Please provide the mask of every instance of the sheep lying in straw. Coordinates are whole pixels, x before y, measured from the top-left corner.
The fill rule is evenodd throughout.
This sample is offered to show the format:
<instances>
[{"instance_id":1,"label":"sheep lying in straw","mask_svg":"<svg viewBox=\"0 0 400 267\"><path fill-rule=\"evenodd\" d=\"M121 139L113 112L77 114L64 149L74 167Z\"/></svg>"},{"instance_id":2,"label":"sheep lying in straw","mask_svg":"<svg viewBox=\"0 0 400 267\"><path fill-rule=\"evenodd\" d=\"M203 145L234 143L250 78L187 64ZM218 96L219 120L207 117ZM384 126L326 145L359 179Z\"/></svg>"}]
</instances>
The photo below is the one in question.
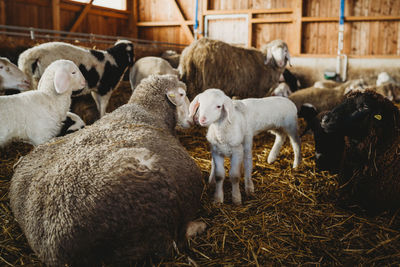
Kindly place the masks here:
<instances>
[{"instance_id":1,"label":"sheep lying in straw","mask_svg":"<svg viewBox=\"0 0 400 267\"><path fill-rule=\"evenodd\" d=\"M201 38L185 48L182 52L178 69L180 77L187 85L188 89L188 96L192 98L203 91L209 88L219 88L225 92L230 97L236 96L240 98L257 97L263 97L270 94L272 89L278 85L279 79L285 68L287 61L291 59L286 43L280 40L275 40L264 46L261 50L243 48L230 45L221 41L213 40L206 38Z\"/></svg>"},{"instance_id":2,"label":"sheep lying in straw","mask_svg":"<svg viewBox=\"0 0 400 267\"><path fill-rule=\"evenodd\" d=\"M339 178L341 185L349 195L367 209L373 211L400 207L400 157L398 156L400 143L400 118L399 109L391 102L375 92L369 90L364 93L360 92L353 92L347 95L342 103L322 118L321 126L326 132L342 134L345 138L345 144Z\"/></svg>"},{"instance_id":3,"label":"sheep lying in straw","mask_svg":"<svg viewBox=\"0 0 400 267\"><path fill-rule=\"evenodd\" d=\"M52 266L100 266L102 262L122 265L149 256L161 257L172 250L174 240L180 245L185 235L190 236L205 228L204 223L191 223L199 206L203 186L200 169L177 139L174 130L178 118L184 124L188 114L188 100L185 93L185 86L173 74L162 76L151 76L143 81L135 90L129 102L105 116L90 127L40 146L24 157L16 168L10 187L10 200L12 210L32 249L45 264ZM186 116L177 116L177 109L182 109Z\"/></svg>"}]
</instances>

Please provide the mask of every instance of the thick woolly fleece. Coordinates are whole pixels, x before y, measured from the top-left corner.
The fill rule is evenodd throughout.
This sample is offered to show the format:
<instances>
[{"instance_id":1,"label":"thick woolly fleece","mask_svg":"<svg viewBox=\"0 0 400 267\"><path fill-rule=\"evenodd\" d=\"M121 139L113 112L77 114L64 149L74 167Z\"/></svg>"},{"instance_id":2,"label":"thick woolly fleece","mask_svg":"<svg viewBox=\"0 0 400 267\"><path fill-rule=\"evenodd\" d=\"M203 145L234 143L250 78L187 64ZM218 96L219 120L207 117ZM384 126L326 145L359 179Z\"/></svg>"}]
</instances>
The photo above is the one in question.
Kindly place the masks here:
<instances>
[{"instance_id":1,"label":"thick woolly fleece","mask_svg":"<svg viewBox=\"0 0 400 267\"><path fill-rule=\"evenodd\" d=\"M175 136L175 106L169 102L166 96L167 89L180 83L175 76L153 76L145 80L138 86L127 104L108 114L94 124L82 130L39 146L21 160L12 179L10 190L11 206L16 219L20 225L31 247L41 260L49 266L99 266L100 262L122 264L148 257L163 256L171 252L173 241L182 243L187 223L194 218L198 207L203 186L199 168Z\"/></svg>"}]
</instances>

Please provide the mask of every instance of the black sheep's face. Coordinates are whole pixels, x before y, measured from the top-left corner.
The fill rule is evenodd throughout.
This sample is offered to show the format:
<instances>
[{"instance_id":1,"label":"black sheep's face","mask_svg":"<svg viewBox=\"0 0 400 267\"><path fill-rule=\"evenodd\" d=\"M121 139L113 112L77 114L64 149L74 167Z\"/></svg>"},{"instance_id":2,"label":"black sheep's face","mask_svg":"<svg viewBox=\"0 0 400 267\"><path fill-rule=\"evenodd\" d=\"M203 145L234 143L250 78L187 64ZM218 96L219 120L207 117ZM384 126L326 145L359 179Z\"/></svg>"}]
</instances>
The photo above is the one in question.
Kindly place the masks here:
<instances>
[{"instance_id":1,"label":"black sheep's face","mask_svg":"<svg viewBox=\"0 0 400 267\"><path fill-rule=\"evenodd\" d=\"M383 111L379 102L380 96L369 93L353 92L344 101L321 119L321 126L326 133L339 133L355 139L361 139L369 134L371 123L378 124L384 119Z\"/></svg>"}]
</instances>

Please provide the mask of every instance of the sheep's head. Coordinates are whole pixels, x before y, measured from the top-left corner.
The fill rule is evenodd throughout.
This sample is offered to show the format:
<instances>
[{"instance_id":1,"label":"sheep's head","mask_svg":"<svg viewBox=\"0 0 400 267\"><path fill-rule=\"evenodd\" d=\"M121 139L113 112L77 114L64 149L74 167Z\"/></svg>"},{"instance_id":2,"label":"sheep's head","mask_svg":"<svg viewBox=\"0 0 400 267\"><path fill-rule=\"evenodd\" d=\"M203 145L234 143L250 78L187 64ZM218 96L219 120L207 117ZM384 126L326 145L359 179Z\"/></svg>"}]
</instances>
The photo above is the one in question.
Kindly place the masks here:
<instances>
[{"instance_id":1,"label":"sheep's head","mask_svg":"<svg viewBox=\"0 0 400 267\"><path fill-rule=\"evenodd\" d=\"M275 62L276 66L280 68L284 68L286 65L288 61L290 66L291 65L290 60L290 55L287 44L284 41L280 40L274 40L266 45L262 50L266 56L265 61L264 59L264 64L267 65L271 64L272 60Z\"/></svg>"},{"instance_id":2,"label":"sheep's head","mask_svg":"<svg viewBox=\"0 0 400 267\"><path fill-rule=\"evenodd\" d=\"M114 44L115 45L107 50L107 51L115 57L118 58L123 58L127 59L127 62L125 62L127 66L132 67L134 63L134 47L132 42L127 40L119 40Z\"/></svg>"},{"instance_id":3,"label":"sheep's head","mask_svg":"<svg viewBox=\"0 0 400 267\"><path fill-rule=\"evenodd\" d=\"M368 90L364 92L355 91L348 94L341 104L336 107L330 112L322 118L321 125L325 132L330 133L337 132L356 140L360 140L369 135L374 128L374 132L380 132L386 129L392 130L397 129L398 117L398 109L388 100L381 95L372 91Z\"/></svg>"},{"instance_id":4,"label":"sheep's head","mask_svg":"<svg viewBox=\"0 0 400 267\"><path fill-rule=\"evenodd\" d=\"M68 91L76 91L81 90L86 87L86 81L84 77L78 67L72 61L68 60L58 60L51 63L46 70L43 76L45 76L46 72L50 71L54 71L54 78L53 80L55 89L58 94L62 94ZM40 83L39 86L40 88Z\"/></svg>"},{"instance_id":5,"label":"sheep's head","mask_svg":"<svg viewBox=\"0 0 400 267\"><path fill-rule=\"evenodd\" d=\"M168 88L166 93L167 97L171 103L175 105L177 109L177 126L183 128L190 128L192 125L192 121L193 121L189 116L189 107L190 103L189 100L186 95L186 88L184 84L184 83L176 81L178 82L178 86L170 88Z\"/></svg>"},{"instance_id":6,"label":"sheep's head","mask_svg":"<svg viewBox=\"0 0 400 267\"><path fill-rule=\"evenodd\" d=\"M25 91L30 89L30 83L28 78L17 66L10 62L7 58L3 57L0 57L0 89L17 89L21 91Z\"/></svg>"},{"instance_id":7,"label":"sheep's head","mask_svg":"<svg viewBox=\"0 0 400 267\"><path fill-rule=\"evenodd\" d=\"M194 119L200 126L207 127L213 123L225 118L225 116L228 120L228 122L231 122L231 115L233 108L233 103L231 99L227 96L225 94L222 90L218 89L207 89L202 93L196 96L191 103L189 109L190 114L188 116L192 118L196 116L198 118Z\"/></svg>"}]
</instances>

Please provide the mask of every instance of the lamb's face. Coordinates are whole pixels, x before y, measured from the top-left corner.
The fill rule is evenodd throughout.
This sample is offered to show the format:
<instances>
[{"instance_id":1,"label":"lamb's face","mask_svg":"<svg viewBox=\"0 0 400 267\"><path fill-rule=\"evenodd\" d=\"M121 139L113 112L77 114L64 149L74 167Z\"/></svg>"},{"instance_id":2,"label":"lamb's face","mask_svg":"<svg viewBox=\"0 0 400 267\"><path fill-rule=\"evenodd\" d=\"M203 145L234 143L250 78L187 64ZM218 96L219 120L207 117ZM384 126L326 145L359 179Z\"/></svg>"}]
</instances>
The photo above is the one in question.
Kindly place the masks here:
<instances>
[{"instance_id":1,"label":"lamb's face","mask_svg":"<svg viewBox=\"0 0 400 267\"><path fill-rule=\"evenodd\" d=\"M74 63L66 65L67 69L68 70L66 70L70 77L71 81L71 87L72 91L76 91L81 90L86 87L86 80L81 72L77 66Z\"/></svg>"},{"instance_id":2,"label":"lamb's face","mask_svg":"<svg viewBox=\"0 0 400 267\"><path fill-rule=\"evenodd\" d=\"M384 98L378 94L355 92L349 95L343 102L322 118L321 125L325 132L330 133L338 132L355 139L360 139L369 134L371 125L371 123L377 123L383 120L384 115L379 103L379 98Z\"/></svg>"},{"instance_id":3,"label":"lamb's face","mask_svg":"<svg viewBox=\"0 0 400 267\"><path fill-rule=\"evenodd\" d=\"M228 101L232 100L224 94L221 90L217 89L208 89L200 94L192 101L197 102L197 109L198 122L200 126L207 127L211 124L221 119L224 108ZM196 114L196 111L193 113Z\"/></svg>"},{"instance_id":4,"label":"lamb's face","mask_svg":"<svg viewBox=\"0 0 400 267\"><path fill-rule=\"evenodd\" d=\"M13 64L6 58L0 58L0 88L7 89L17 89L21 91L25 91L30 89L31 86L28 78L18 67Z\"/></svg>"}]
</instances>

